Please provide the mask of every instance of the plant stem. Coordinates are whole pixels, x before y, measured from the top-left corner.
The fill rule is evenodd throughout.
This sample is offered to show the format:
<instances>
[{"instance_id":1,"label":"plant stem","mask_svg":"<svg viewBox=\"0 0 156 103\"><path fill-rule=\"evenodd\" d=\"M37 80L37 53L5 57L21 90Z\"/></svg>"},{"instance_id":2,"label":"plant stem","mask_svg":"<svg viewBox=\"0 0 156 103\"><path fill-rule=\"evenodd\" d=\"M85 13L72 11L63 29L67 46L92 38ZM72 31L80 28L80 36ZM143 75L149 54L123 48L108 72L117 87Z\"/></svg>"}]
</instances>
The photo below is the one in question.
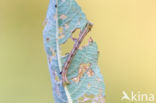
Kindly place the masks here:
<instances>
[{"instance_id":1,"label":"plant stem","mask_svg":"<svg viewBox=\"0 0 156 103\"><path fill-rule=\"evenodd\" d=\"M58 61L58 63L60 71L62 71L62 67L61 58L59 44L59 38L58 40L59 35L59 31L58 18L58 0L56 0L56 48L57 56L56 54ZM64 85L65 90L68 101L68 103L72 103L72 100L67 87L68 86Z\"/></svg>"}]
</instances>

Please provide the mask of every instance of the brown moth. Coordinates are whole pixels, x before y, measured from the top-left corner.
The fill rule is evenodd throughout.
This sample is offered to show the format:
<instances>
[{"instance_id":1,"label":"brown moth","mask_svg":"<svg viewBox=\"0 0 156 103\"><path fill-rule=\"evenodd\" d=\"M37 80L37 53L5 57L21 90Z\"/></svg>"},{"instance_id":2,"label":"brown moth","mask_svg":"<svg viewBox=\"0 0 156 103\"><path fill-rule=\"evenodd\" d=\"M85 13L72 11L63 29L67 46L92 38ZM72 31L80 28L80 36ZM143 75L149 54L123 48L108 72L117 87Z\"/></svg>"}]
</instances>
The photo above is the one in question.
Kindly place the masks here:
<instances>
[{"instance_id":1,"label":"brown moth","mask_svg":"<svg viewBox=\"0 0 156 103\"><path fill-rule=\"evenodd\" d=\"M69 82L67 78L67 72L72 60L76 53L78 49L84 38L87 34L90 30L91 32L92 25L93 27L92 23L88 22L85 27L80 33L78 39L76 40L73 48L69 54L69 55L66 62L65 63L63 69L61 73L62 73L62 80L64 84L69 84Z\"/></svg>"}]
</instances>

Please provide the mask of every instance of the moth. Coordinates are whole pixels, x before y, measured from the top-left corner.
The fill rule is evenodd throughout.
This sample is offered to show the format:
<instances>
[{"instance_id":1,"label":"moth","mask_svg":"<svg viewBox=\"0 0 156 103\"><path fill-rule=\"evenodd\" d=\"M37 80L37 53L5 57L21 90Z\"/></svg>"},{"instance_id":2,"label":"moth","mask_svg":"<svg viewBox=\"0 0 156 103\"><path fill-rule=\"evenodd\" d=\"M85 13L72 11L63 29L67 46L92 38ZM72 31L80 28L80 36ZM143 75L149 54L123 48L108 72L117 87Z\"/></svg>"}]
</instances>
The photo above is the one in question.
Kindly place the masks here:
<instances>
[{"instance_id":1,"label":"moth","mask_svg":"<svg viewBox=\"0 0 156 103\"><path fill-rule=\"evenodd\" d=\"M67 72L69 67L71 63L73 58L75 55L80 45L85 37L88 33L90 30L91 32L91 29L93 25L91 22L88 22L85 27L80 33L78 39L76 40L73 48L69 54L69 55L64 65L62 72L61 71L62 76L62 80L64 84L69 84L70 83L67 78Z\"/></svg>"}]
</instances>

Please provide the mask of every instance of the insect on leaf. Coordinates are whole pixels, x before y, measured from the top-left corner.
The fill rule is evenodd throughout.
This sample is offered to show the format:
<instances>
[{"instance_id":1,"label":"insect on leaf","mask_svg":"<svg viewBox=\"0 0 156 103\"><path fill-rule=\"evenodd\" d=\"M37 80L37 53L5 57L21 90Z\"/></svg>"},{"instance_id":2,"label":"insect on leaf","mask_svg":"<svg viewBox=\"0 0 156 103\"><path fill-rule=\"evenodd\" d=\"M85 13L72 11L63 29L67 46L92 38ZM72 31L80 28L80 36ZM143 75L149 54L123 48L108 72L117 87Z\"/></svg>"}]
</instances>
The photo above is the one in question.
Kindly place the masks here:
<instances>
[{"instance_id":1,"label":"insect on leaf","mask_svg":"<svg viewBox=\"0 0 156 103\"><path fill-rule=\"evenodd\" d=\"M103 77L100 72L100 70L97 64L98 64L98 52L96 43L90 39L88 45L80 49L79 47L83 39L91 29L92 25L86 18L85 14L84 14L79 6L76 2L75 0L50 0L50 1L45 22L45 27L43 33L44 42L45 48L47 54L49 69L50 72L53 90L53 94L55 101L55 103L104 103L105 89ZM76 39L72 50L71 50L69 54L63 55L60 54L61 50L60 49L61 45L63 45L72 37L73 33L76 29L80 29L80 33L79 38ZM66 84L67 80L70 83Z\"/></svg>"}]
</instances>

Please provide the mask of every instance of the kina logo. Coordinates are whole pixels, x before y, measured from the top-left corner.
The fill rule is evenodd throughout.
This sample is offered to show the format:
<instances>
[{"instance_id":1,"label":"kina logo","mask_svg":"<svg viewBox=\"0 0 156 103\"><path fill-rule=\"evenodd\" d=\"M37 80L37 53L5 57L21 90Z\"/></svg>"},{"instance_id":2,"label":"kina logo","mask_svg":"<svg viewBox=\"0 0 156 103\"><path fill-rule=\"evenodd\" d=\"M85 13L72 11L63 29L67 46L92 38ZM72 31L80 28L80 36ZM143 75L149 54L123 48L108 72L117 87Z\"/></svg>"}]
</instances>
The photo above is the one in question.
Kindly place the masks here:
<instances>
[{"instance_id":1,"label":"kina logo","mask_svg":"<svg viewBox=\"0 0 156 103\"><path fill-rule=\"evenodd\" d=\"M126 101L137 102L154 102L155 101L155 97L154 94L150 93L149 94L145 93L141 93L140 91L136 92L132 91L131 92L129 96L128 93L126 91L122 91L123 96L121 98L122 102L124 99L124 101L128 100Z\"/></svg>"}]
</instances>

